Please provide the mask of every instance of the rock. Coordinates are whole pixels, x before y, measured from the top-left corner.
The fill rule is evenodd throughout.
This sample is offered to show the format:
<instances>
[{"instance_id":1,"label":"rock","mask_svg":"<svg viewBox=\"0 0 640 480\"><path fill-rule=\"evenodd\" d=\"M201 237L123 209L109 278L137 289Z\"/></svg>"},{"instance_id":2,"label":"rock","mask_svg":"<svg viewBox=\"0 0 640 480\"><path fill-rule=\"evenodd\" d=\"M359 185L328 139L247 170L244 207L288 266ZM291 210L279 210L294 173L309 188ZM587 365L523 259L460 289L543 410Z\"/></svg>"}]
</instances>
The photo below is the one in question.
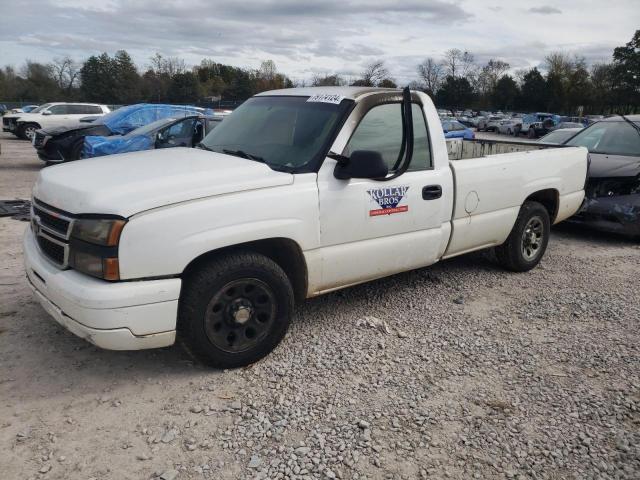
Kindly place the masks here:
<instances>
[{"instance_id":1,"label":"rock","mask_svg":"<svg viewBox=\"0 0 640 480\"><path fill-rule=\"evenodd\" d=\"M260 466L262 462L261 458L257 455L252 455L248 464L248 468L256 469Z\"/></svg>"},{"instance_id":2,"label":"rock","mask_svg":"<svg viewBox=\"0 0 640 480\"><path fill-rule=\"evenodd\" d=\"M203 408L199 405L195 405L191 407L190 410L193 413L199 413L203 411Z\"/></svg>"},{"instance_id":3,"label":"rock","mask_svg":"<svg viewBox=\"0 0 640 480\"><path fill-rule=\"evenodd\" d=\"M231 403L231 408L235 410L240 410L242 406L241 402L238 400L235 401Z\"/></svg>"},{"instance_id":4,"label":"rock","mask_svg":"<svg viewBox=\"0 0 640 480\"><path fill-rule=\"evenodd\" d=\"M165 433L161 438L161 442L164 443L169 443L175 440L176 438L176 431L172 429L165 432Z\"/></svg>"},{"instance_id":5,"label":"rock","mask_svg":"<svg viewBox=\"0 0 640 480\"><path fill-rule=\"evenodd\" d=\"M173 480L177 478L179 474L180 473L176 470L172 469L164 472L160 475L160 479L163 480Z\"/></svg>"},{"instance_id":6,"label":"rock","mask_svg":"<svg viewBox=\"0 0 640 480\"><path fill-rule=\"evenodd\" d=\"M303 456L305 456L309 454L311 450L311 448L309 447L299 447L295 449L296 454Z\"/></svg>"},{"instance_id":7,"label":"rock","mask_svg":"<svg viewBox=\"0 0 640 480\"><path fill-rule=\"evenodd\" d=\"M360 420L358 423L359 428L363 429L367 429L370 428L370 423L364 420Z\"/></svg>"},{"instance_id":8,"label":"rock","mask_svg":"<svg viewBox=\"0 0 640 480\"><path fill-rule=\"evenodd\" d=\"M45 464L40 468L39 473L44 474L48 473L52 468L52 465L50 464Z\"/></svg>"},{"instance_id":9,"label":"rock","mask_svg":"<svg viewBox=\"0 0 640 480\"><path fill-rule=\"evenodd\" d=\"M453 302L456 304L460 304L461 305L465 303L464 297L460 296L455 298L454 298Z\"/></svg>"}]
</instances>

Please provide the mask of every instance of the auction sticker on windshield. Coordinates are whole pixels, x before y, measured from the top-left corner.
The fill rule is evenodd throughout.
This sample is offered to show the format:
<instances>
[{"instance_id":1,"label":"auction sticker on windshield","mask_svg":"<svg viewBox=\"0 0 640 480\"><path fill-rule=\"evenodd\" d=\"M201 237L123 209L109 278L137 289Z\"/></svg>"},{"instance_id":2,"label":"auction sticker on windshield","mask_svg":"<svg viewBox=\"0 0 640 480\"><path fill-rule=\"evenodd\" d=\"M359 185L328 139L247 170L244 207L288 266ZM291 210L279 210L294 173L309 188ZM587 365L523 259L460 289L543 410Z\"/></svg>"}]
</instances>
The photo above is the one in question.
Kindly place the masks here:
<instances>
[{"instance_id":1,"label":"auction sticker on windshield","mask_svg":"<svg viewBox=\"0 0 640 480\"><path fill-rule=\"evenodd\" d=\"M372 217L407 212L410 206L401 204L406 198L406 194L409 188L407 185L399 185L397 186L385 187L367 190L370 198L370 205L369 216Z\"/></svg>"},{"instance_id":2,"label":"auction sticker on windshield","mask_svg":"<svg viewBox=\"0 0 640 480\"><path fill-rule=\"evenodd\" d=\"M331 94L317 94L308 98L306 102L313 102L324 103L339 104L345 97L341 95Z\"/></svg>"}]
</instances>

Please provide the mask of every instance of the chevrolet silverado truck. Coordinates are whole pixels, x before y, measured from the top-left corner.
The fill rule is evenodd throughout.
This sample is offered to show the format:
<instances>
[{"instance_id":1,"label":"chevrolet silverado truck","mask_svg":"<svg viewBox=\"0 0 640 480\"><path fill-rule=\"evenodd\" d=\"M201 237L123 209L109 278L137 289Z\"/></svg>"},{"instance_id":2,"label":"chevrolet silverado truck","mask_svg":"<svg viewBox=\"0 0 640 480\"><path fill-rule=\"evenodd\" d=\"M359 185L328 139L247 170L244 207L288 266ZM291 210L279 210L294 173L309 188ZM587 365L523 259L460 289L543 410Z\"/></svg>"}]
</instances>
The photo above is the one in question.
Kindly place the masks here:
<instances>
[{"instance_id":1,"label":"chevrolet silverado truck","mask_svg":"<svg viewBox=\"0 0 640 480\"><path fill-rule=\"evenodd\" d=\"M33 190L32 221L24 236L24 258L28 281L45 310L71 332L102 348L124 350L170 346L180 338L194 356L215 367L235 367L252 363L269 353L283 338L290 323L295 302L360 283L428 265L476 250L494 248L499 262L510 271L526 272L541 261L549 240L550 226L576 213L583 200L589 153L583 147L505 146L471 142L449 154L437 112L428 96L416 91L360 87L292 88L262 93L246 101L204 139L198 148L175 148L124 154L55 166L41 171Z\"/></svg>"}]
</instances>

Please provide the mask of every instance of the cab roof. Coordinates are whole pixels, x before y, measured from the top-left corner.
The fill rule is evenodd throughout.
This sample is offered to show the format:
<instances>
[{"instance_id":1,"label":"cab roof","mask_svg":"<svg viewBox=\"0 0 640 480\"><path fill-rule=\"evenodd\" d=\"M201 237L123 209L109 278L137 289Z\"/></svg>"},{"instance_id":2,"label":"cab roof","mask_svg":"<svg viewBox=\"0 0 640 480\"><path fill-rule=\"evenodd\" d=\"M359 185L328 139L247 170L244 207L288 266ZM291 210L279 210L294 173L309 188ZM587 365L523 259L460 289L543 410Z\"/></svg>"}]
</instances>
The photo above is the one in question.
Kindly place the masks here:
<instances>
[{"instance_id":1,"label":"cab roof","mask_svg":"<svg viewBox=\"0 0 640 480\"><path fill-rule=\"evenodd\" d=\"M308 87L292 88L268 91L257 94L256 96L309 96L326 94L329 95L339 95L351 100L355 100L364 95L376 92L390 92L401 93L402 89L383 88L375 87L335 86L328 86L324 87Z\"/></svg>"}]
</instances>

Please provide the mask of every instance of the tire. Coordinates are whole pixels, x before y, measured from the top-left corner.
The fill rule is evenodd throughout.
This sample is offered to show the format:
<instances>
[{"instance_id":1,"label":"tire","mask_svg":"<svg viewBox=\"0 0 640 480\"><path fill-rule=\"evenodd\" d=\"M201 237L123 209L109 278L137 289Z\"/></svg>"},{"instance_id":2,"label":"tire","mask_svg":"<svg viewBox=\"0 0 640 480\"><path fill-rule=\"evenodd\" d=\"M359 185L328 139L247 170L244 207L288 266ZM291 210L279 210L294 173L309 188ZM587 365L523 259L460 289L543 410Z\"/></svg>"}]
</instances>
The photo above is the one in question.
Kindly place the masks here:
<instances>
[{"instance_id":1,"label":"tire","mask_svg":"<svg viewBox=\"0 0 640 480\"><path fill-rule=\"evenodd\" d=\"M248 365L261 359L273 350L284 337L289 327L294 306L294 294L290 280L280 266L266 256L250 252L236 252L214 259L185 278L179 306L178 325L178 334L192 354L200 361L210 366L222 368L234 368Z\"/></svg>"},{"instance_id":2,"label":"tire","mask_svg":"<svg viewBox=\"0 0 640 480\"><path fill-rule=\"evenodd\" d=\"M78 160L80 159L82 155L82 151L84 143L84 137L80 140L75 142L71 148L70 151L70 157L64 160L67 161Z\"/></svg>"},{"instance_id":3,"label":"tire","mask_svg":"<svg viewBox=\"0 0 640 480\"><path fill-rule=\"evenodd\" d=\"M496 256L499 264L509 270L516 272L523 272L528 271L535 267L543 257L547 247L550 233L550 221L548 212L542 204L534 201L526 201L521 208L514 226L505 243L495 248Z\"/></svg>"},{"instance_id":4,"label":"tire","mask_svg":"<svg viewBox=\"0 0 640 480\"><path fill-rule=\"evenodd\" d=\"M530 139L535 139L536 137L535 130L532 128L531 127L528 131L527 137Z\"/></svg>"},{"instance_id":5,"label":"tire","mask_svg":"<svg viewBox=\"0 0 640 480\"><path fill-rule=\"evenodd\" d=\"M19 127L17 134L18 137L24 139L31 140L36 131L41 127L37 124L33 123L28 123Z\"/></svg>"},{"instance_id":6,"label":"tire","mask_svg":"<svg viewBox=\"0 0 640 480\"><path fill-rule=\"evenodd\" d=\"M510 127L507 131L507 135L512 136L513 134L513 132L511 128Z\"/></svg>"}]
</instances>

